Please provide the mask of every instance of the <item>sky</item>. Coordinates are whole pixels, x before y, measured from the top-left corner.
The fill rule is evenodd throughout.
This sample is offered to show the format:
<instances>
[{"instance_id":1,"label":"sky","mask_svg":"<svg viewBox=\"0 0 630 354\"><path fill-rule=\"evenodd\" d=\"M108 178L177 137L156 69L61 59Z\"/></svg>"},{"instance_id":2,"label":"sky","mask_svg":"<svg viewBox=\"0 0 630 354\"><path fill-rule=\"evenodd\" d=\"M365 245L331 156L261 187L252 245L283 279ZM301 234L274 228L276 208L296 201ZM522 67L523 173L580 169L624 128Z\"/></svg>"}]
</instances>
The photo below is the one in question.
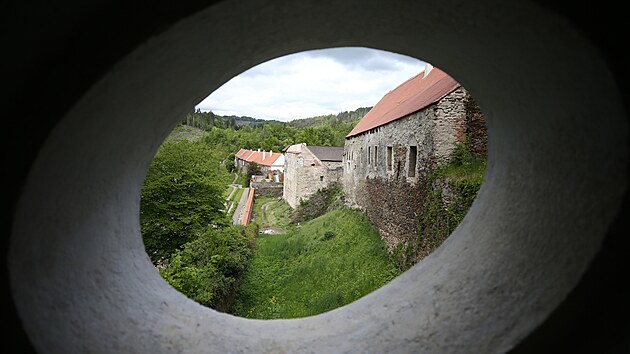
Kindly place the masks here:
<instances>
[{"instance_id":1,"label":"sky","mask_svg":"<svg viewBox=\"0 0 630 354\"><path fill-rule=\"evenodd\" d=\"M202 111L211 111L219 115L247 116L261 119L287 121L354 110L358 108L374 106L384 95L424 69L424 62L414 58L386 51L357 47L345 47L307 51L276 58L258 65L233 78L195 106Z\"/></svg>"}]
</instances>

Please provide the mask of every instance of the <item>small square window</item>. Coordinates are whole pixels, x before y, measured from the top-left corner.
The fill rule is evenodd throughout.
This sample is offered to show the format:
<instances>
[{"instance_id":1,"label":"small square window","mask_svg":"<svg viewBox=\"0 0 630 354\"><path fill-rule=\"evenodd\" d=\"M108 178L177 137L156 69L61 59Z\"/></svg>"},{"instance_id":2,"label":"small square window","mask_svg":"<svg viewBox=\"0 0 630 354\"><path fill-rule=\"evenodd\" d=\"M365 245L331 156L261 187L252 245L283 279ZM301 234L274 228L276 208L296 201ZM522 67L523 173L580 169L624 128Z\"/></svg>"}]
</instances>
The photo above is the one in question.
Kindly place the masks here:
<instances>
[{"instance_id":1,"label":"small square window","mask_svg":"<svg viewBox=\"0 0 630 354\"><path fill-rule=\"evenodd\" d=\"M323 181L324 180L324 176L320 176L320 181Z\"/></svg>"}]
</instances>

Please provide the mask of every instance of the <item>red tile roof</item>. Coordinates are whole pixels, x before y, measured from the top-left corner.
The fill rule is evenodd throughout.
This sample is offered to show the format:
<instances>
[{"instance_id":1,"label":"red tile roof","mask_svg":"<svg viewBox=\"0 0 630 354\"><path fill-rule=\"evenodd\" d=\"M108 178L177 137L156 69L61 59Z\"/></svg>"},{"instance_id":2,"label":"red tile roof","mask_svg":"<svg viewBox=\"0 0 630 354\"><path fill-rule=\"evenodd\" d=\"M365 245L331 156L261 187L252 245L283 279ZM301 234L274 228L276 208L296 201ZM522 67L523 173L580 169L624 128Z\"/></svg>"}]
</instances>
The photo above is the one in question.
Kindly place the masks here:
<instances>
[{"instance_id":1,"label":"red tile roof","mask_svg":"<svg viewBox=\"0 0 630 354\"><path fill-rule=\"evenodd\" d=\"M433 67L425 77L424 71L417 75L409 79L387 94L369 111L346 137L351 137L362 133L390 122L404 117L420 110L436 102L460 86L458 82L438 68Z\"/></svg>"},{"instance_id":2,"label":"red tile roof","mask_svg":"<svg viewBox=\"0 0 630 354\"><path fill-rule=\"evenodd\" d=\"M270 156L270 152L256 152L258 151L254 152L253 156L249 162L253 162L260 165L270 166L280 157L281 153L276 152L272 152L272 155ZM264 160L263 157L263 153L264 155Z\"/></svg>"},{"instance_id":3,"label":"red tile roof","mask_svg":"<svg viewBox=\"0 0 630 354\"><path fill-rule=\"evenodd\" d=\"M242 149L241 148L235 156L240 159L249 162L255 163L261 165L270 166L280 157L281 153L277 152L257 151ZM263 152L265 157L263 160Z\"/></svg>"},{"instance_id":4,"label":"red tile roof","mask_svg":"<svg viewBox=\"0 0 630 354\"><path fill-rule=\"evenodd\" d=\"M245 160L245 153L246 155L248 151L252 151L251 150L241 149L236 153L236 157L242 160Z\"/></svg>"}]
</instances>

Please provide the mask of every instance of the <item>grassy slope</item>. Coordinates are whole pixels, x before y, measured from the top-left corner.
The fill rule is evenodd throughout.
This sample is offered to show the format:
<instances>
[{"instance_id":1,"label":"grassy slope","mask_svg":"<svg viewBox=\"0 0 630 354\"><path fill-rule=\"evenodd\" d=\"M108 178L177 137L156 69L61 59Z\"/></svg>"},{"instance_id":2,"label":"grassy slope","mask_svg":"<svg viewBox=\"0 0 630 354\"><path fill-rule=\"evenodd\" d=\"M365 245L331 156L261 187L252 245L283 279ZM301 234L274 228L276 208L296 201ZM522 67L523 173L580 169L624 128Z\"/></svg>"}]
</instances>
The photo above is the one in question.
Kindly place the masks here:
<instances>
[{"instance_id":1,"label":"grassy slope","mask_svg":"<svg viewBox=\"0 0 630 354\"><path fill-rule=\"evenodd\" d=\"M394 264L388 259L384 245L379 236L377 231L362 212L354 210L336 210L306 223L289 233L278 235L262 235L257 238L257 249L253 260L246 271L240 286L234 311L235 315L248 318L269 319L305 317L325 312L352 302L382 286L400 274ZM326 241L324 234L328 231L333 231L336 235Z\"/></svg>"},{"instance_id":2,"label":"grassy slope","mask_svg":"<svg viewBox=\"0 0 630 354\"><path fill-rule=\"evenodd\" d=\"M287 232L296 226L290 224L289 216L291 212L291 208L284 200L275 198L263 197L255 197L253 207L254 215L251 223L257 223L261 229L264 228L272 228L281 232ZM267 205L266 209L263 209L263 205Z\"/></svg>"}]
</instances>

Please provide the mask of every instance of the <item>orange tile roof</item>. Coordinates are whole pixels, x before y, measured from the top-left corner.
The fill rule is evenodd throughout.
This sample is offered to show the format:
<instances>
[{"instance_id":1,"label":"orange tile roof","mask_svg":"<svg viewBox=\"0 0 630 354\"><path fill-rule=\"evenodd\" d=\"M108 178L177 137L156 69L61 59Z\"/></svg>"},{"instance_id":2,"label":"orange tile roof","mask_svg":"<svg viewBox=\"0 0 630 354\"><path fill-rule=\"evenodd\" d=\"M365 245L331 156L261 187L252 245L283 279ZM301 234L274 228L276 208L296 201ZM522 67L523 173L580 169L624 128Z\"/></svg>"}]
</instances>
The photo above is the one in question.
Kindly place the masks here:
<instances>
[{"instance_id":1,"label":"orange tile roof","mask_svg":"<svg viewBox=\"0 0 630 354\"><path fill-rule=\"evenodd\" d=\"M271 156L269 156L269 152L262 152L255 151L252 158L247 162L253 162L260 165L270 166L280 157L281 153L275 152L273 152ZM265 154L265 158L263 160L263 153Z\"/></svg>"},{"instance_id":2,"label":"orange tile roof","mask_svg":"<svg viewBox=\"0 0 630 354\"><path fill-rule=\"evenodd\" d=\"M235 155L236 157L240 159L244 159L246 157L244 156L249 150L244 149L240 149Z\"/></svg>"},{"instance_id":3,"label":"orange tile roof","mask_svg":"<svg viewBox=\"0 0 630 354\"><path fill-rule=\"evenodd\" d=\"M240 149L238 153L235 156L240 159L243 160L261 165L270 166L280 157L281 153L277 152L271 152L271 157L269 152L264 152L265 156L263 160L263 151L256 151L244 149Z\"/></svg>"},{"instance_id":4,"label":"orange tile roof","mask_svg":"<svg viewBox=\"0 0 630 354\"><path fill-rule=\"evenodd\" d=\"M438 101L446 95L460 86L460 84L447 74L434 66L426 76L423 72L409 79L385 95L361 120L346 137L351 137L362 133L390 122L404 117L420 110Z\"/></svg>"},{"instance_id":5,"label":"orange tile roof","mask_svg":"<svg viewBox=\"0 0 630 354\"><path fill-rule=\"evenodd\" d=\"M244 155L244 160L248 161L246 162L251 162L255 159L255 155L256 151L248 150L247 151Z\"/></svg>"}]
</instances>

